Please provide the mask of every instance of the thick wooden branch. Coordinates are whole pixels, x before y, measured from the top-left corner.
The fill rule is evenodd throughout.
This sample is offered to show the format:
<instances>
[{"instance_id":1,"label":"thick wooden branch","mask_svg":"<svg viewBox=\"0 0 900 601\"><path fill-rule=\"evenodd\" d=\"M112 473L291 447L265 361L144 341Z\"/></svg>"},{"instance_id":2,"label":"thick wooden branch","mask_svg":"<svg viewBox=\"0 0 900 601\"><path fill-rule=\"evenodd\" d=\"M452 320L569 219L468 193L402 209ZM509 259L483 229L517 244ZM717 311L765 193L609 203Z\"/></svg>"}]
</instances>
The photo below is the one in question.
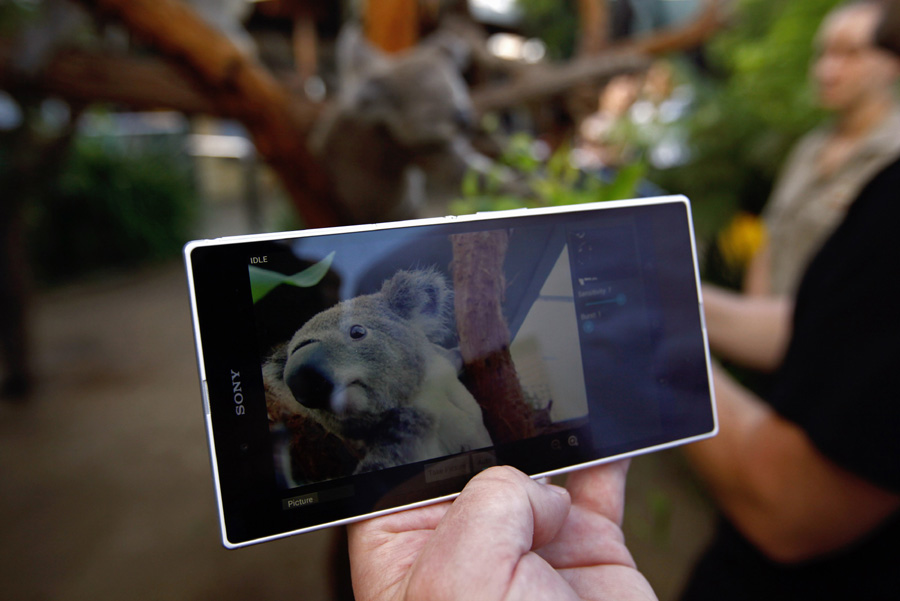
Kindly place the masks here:
<instances>
[{"instance_id":1,"label":"thick wooden branch","mask_svg":"<svg viewBox=\"0 0 900 601\"><path fill-rule=\"evenodd\" d=\"M0 88L13 91L26 89L40 94L55 96L78 104L101 103L113 103L140 110L168 109L190 114L205 114L226 118L237 118L241 115L228 113L207 96L209 90L198 85L188 73L159 58L138 56L134 54L118 55L98 51L72 48L64 49L56 54L37 77L29 77L12 70L12 45L7 41L0 41ZM295 95L291 99L293 112L298 131L308 133L323 107Z\"/></svg>"},{"instance_id":2,"label":"thick wooden branch","mask_svg":"<svg viewBox=\"0 0 900 601\"><path fill-rule=\"evenodd\" d=\"M56 96L72 102L85 104L100 102L118 103L135 109L151 109L166 108L188 113L216 114L217 109L212 101L184 73L157 59L128 56L115 56L107 53L70 49L59 52L37 78L29 78L15 72L11 67L12 44L0 42L0 87L9 90L29 89L40 94Z\"/></svg>"},{"instance_id":3,"label":"thick wooden branch","mask_svg":"<svg viewBox=\"0 0 900 601\"><path fill-rule=\"evenodd\" d=\"M561 94L581 84L602 80L621 73L639 71L647 68L650 64L650 60L642 54L630 51L612 51L593 56L574 59L564 64L546 65L532 65L529 69L519 70L520 75L511 81L497 84L488 84L472 91L473 108L478 112L482 113L547 98Z\"/></svg>"},{"instance_id":4,"label":"thick wooden branch","mask_svg":"<svg viewBox=\"0 0 900 601\"><path fill-rule=\"evenodd\" d=\"M333 187L318 164L310 154L305 144L308 123L302 114L298 113L290 92L275 79L265 68L243 53L223 35L207 24L191 9L177 0L80 0L94 14L123 23L133 35L154 47L201 88L220 114L230 115L242 122L249 131L260 154L279 176L308 227L318 227L338 224L343 222L333 195Z\"/></svg>"},{"instance_id":5,"label":"thick wooden branch","mask_svg":"<svg viewBox=\"0 0 900 601\"><path fill-rule=\"evenodd\" d=\"M708 40L711 36L725 25L725 16L723 6L723 0L704 0L702 8L695 19L680 27L659 31L653 34L632 39L617 48L632 51L654 56L696 48Z\"/></svg>"},{"instance_id":6,"label":"thick wooden branch","mask_svg":"<svg viewBox=\"0 0 900 601\"><path fill-rule=\"evenodd\" d=\"M481 113L559 95L581 84L604 80L617 74L645 69L654 57L668 53L698 47L724 24L720 0L705 0L704 7L695 19L684 26L662 31L616 45L594 56L581 56L563 64L537 65L518 64L510 69L511 79L503 83L486 85L472 91L473 106Z\"/></svg>"}]
</instances>

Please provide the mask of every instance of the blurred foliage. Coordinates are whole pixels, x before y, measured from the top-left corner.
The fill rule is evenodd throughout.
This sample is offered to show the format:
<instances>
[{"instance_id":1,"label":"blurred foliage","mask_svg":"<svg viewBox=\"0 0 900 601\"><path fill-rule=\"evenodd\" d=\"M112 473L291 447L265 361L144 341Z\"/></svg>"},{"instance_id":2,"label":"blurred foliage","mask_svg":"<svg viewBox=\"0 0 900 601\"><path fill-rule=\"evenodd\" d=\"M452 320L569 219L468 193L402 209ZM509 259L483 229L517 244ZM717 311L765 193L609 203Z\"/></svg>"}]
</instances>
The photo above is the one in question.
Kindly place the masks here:
<instances>
[{"instance_id":1,"label":"blurred foliage","mask_svg":"<svg viewBox=\"0 0 900 601\"><path fill-rule=\"evenodd\" d=\"M546 44L548 57L553 60L568 59L574 54L579 30L578 19L579 19L577 2L573 0L517 0L517 5L523 14L520 26L522 33L527 36L540 38Z\"/></svg>"},{"instance_id":2,"label":"blurred foliage","mask_svg":"<svg viewBox=\"0 0 900 601\"><path fill-rule=\"evenodd\" d=\"M450 210L454 215L488 211L567 205L630 198L634 197L646 169L643 162L637 161L605 177L601 174L582 171L575 166L571 157L571 149L566 146L561 147L544 160L539 157L534 139L529 134L519 133L510 137L509 141L494 170L486 176L473 170L467 173L462 184L462 198L451 204ZM510 182L511 170L519 179Z\"/></svg>"},{"instance_id":3,"label":"blurred foliage","mask_svg":"<svg viewBox=\"0 0 900 601\"><path fill-rule=\"evenodd\" d=\"M30 250L38 277L45 281L54 282L105 269L127 267L177 256L190 235L195 222L196 202L192 177L182 153L172 148L125 152L118 141L104 138L77 138L55 188L29 207L28 219Z\"/></svg>"},{"instance_id":4,"label":"blurred foliage","mask_svg":"<svg viewBox=\"0 0 900 601\"><path fill-rule=\"evenodd\" d=\"M686 121L690 159L681 166L651 172L649 178L665 189L686 194L698 204L713 205L714 225L722 227L738 209L755 213L761 210L771 190L774 180L790 149L800 136L822 121L825 114L817 108L808 72L814 54L813 41L822 17L841 0L822 0L818 2L780 2L776 0L740 0L737 4L732 26L715 37L706 48L707 71L701 70L684 61L680 74L695 90L695 104Z\"/></svg>"},{"instance_id":5,"label":"blurred foliage","mask_svg":"<svg viewBox=\"0 0 900 601\"><path fill-rule=\"evenodd\" d=\"M717 34L703 50L700 62L693 57L674 58L678 79L692 88L694 100L689 114L669 126L684 131L690 159L676 167L650 168L646 176L666 191L689 195L703 223L697 234L710 239L740 210L758 213L768 197L777 174L796 139L822 121L825 115L817 108L808 72L814 52L813 40L823 16L842 1L786 2L775 0L735 0L729 27ZM570 57L576 44L578 11L574 0L517 0L523 12L523 33L543 39L552 58ZM642 156L657 141L638 131L630 141Z\"/></svg>"},{"instance_id":6,"label":"blurred foliage","mask_svg":"<svg viewBox=\"0 0 900 601\"><path fill-rule=\"evenodd\" d=\"M629 532L659 548L669 548L672 544L672 525L674 510L674 503L668 491L658 488L652 488L639 495L638 499L634 501L636 507L635 511L640 513L641 520L629 520Z\"/></svg>"},{"instance_id":7,"label":"blurred foliage","mask_svg":"<svg viewBox=\"0 0 900 601\"><path fill-rule=\"evenodd\" d=\"M35 18L37 14L39 7L37 3L24 0L4 0L0 2L0 34L10 34Z\"/></svg>"}]
</instances>

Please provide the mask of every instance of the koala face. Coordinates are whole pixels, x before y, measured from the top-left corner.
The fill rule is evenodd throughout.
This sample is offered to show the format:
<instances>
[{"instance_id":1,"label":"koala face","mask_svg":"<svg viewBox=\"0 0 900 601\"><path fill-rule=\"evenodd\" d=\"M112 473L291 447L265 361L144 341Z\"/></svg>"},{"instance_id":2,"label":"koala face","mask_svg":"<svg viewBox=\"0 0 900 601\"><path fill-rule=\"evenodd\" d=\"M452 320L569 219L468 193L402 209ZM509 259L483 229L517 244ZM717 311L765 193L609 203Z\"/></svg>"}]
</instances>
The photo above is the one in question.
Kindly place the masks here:
<instances>
[{"instance_id":1,"label":"koala face","mask_svg":"<svg viewBox=\"0 0 900 601\"><path fill-rule=\"evenodd\" d=\"M446 315L452 304L450 293L442 276L432 271L398 272L383 285L381 292L348 300L316 315L297 331L288 345L283 377L295 400L314 412L326 425L339 433L356 438L362 437L367 426L374 427L385 412L405 406L416 394L422 383L427 355L433 346L431 340L446 333Z\"/></svg>"},{"instance_id":2,"label":"koala face","mask_svg":"<svg viewBox=\"0 0 900 601\"><path fill-rule=\"evenodd\" d=\"M446 144L473 124L473 112L467 85L460 72L461 64L466 62L466 58L443 43L422 44L410 52L390 57L381 53L367 43L359 30L353 27L344 29L339 39L338 56L342 83L341 100L345 109L361 120L370 124L383 126L400 145L409 148Z\"/></svg>"},{"instance_id":3,"label":"koala face","mask_svg":"<svg viewBox=\"0 0 900 601\"><path fill-rule=\"evenodd\" d=\"M416 52L400 58L389 67L373 73L364 81L358 90L355 102L356 109L361 117L370 121L383 123L399 143L410 148L426 145L448 143L462 131L468 129L472 123L472 108L466 85L457 69L443 53L433 48L422 48Z\"/></svg>"}]
</instances>

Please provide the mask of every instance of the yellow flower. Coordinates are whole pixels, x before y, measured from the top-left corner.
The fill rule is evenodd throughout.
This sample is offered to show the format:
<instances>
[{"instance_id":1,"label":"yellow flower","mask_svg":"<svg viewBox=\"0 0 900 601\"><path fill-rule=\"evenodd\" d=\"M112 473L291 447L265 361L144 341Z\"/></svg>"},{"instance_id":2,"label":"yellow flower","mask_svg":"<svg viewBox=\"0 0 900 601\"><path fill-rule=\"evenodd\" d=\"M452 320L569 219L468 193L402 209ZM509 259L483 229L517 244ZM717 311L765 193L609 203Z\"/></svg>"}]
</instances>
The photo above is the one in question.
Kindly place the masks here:
<instances>
[{"instance_id":1,"label":"yellow flower","mask_svg":"<svg viewBox=\"0 0 900 601\"><path fill-rule=\"evenodd\" d=\"M764 243L767 235L764 222L760 217L746 212L738 212L727 226L720 231L717 238L717 244L722 258L729 269L740 270L746 269L752 259Z\"/></svg>"}]
</instances>

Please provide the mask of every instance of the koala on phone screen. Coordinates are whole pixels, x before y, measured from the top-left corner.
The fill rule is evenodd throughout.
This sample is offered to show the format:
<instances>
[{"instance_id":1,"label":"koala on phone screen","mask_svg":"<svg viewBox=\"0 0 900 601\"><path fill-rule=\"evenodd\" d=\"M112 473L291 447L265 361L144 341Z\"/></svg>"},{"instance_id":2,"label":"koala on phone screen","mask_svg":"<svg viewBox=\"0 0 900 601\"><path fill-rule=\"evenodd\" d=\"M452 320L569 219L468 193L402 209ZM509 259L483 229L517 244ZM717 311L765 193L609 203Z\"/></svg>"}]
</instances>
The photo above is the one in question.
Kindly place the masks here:
<instances>
[{"instance_id":1,"label":"koala on phone screen","mask_svg":"<svg viewBox=\"0 0 900 601\"><path fill-rule=\"evenodd\" d=\"M316 315L297 331L285 349L282 379L296 401L307 408L328 430L361 444L364 455L356 471L363 472L490 446L492 442L483 422L480 406L460 381L450 351L436 343L449 335L448 321L452 308L452 293L444 277L434 270L398 271L376 294L354 297Z\"/></svg>"}]
</instances>

